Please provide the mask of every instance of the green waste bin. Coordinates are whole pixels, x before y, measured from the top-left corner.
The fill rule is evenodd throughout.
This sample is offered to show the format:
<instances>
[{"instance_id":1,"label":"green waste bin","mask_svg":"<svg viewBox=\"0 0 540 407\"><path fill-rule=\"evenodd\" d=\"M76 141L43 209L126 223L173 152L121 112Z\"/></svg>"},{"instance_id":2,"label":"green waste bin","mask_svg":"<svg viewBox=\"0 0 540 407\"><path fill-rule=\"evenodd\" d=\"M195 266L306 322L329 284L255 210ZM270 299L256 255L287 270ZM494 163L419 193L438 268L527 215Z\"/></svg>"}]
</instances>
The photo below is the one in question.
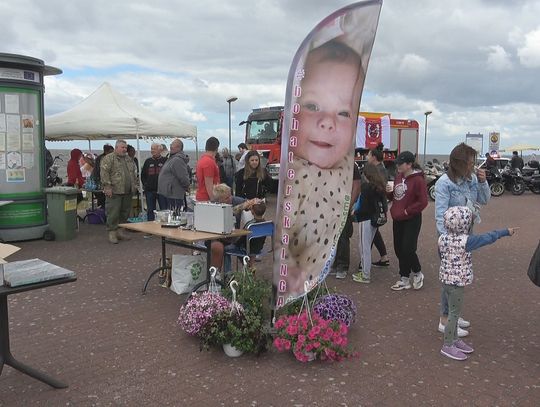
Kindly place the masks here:
<instances>
[{"instance_id":1,"label":"green waste bin","mask_svg":"<svg viewBox=\"0 0 540 407\"><path fill-rule=\"evenodd\" d=\"M70 240L74 238L77 225L77 196L79 192L77 188L58 186L56 187L46 188L48 221L50 230L54 232L56 240Z\"/></svg>"}]
</instances>

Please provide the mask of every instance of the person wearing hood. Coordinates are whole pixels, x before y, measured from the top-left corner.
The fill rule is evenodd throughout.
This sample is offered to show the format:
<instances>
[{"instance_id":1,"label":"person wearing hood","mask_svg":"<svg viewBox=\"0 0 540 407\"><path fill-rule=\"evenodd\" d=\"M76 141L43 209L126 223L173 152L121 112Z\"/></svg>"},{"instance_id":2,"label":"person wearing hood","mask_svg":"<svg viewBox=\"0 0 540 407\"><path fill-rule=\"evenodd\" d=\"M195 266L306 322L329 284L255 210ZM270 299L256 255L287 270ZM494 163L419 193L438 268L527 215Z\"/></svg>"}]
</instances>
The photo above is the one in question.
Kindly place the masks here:
<instances>
[{"instance_id":1,"label":"person wearing hood","mask_svg":"<svg viewBox=\"0 0 540 407\"><path fill-rule=\"evenodd\" d=\"M185 195L189 190L190 182L187 163L189 159L183 151L183 142L179 139L174 139L170 145L170 153L169 157L159 172L157 193L165 198L167 202L167 208L176 212L181 210L185 205Z\"/></svg>"},{"instance_id":2,"label":"person wearing hood","mask_svg":"<svg viewBox=\"0 0 540 407\"><path fill-rule=\"evenodd\" d=\"M472 283L473 279L473 270L471 256L472 251L493 243L504 236L512 236L519 228L512 228L496 230L479 235L474 235L470 232L473 222L474 214L468 206L453 206L446 210L443 216L445 231L438 239L438 245L441 261L439 272L439 279L442 284L443 293L447 299L449 308L448 321L444 330L444 341L440 353L454 360L467 360L467 355L475 350L458 337L458 322L463 304L464 287Z\"/></svg>"},{"instance_id":3,"label":"person wearing hood","mask_svg":"<svg viewBox=\"0 0 540 407\"><path fill-rule=\"evenodd\" d=\"M397 291L413 288L417 290L422 288L424 278L417 253L417 243L422 223L422 212L426 207L428 202L427 195L427 188L421 168L416 161L415 155L409 151L404 151L396 157L397 172L393 188L391 185L387 186L387 195L392 204L390 211L393 221L393 236L395 253L398 259L400 278L390 289Z\"/></svg>"},{"instance_id":4,"label":"person wearing hood","mask_svg":"<svg viewBox=\"0 0 540 407\"><path fill-rule=\"evenodd\" d=\"M475 223L481 223L480 211L481 205L486 205L490 199L491 193L489 185L486 179L486 171L480 168L475 169L477 154L476 150L464 143L460 143L451 150L447 172L438 179L435 185L435 219L437 231L439 235L446 233L443 216L447 209L454 206L467 206L473 211L473 221L471 225L471 233ZM440 313L437 330L443 334L448 317L448 305L446 297L441 290ZM461 317L458 322L458 337L466 337L469 333L467 329L472 323Z\"/></svg>"},{"instance_id":5,"label":"person wearing hood","mask_svg":"<svg viewBox=\"0 0 540 407\"><path fill-rule=\"evenodd\" d=\"M67 186L74 186L80 189L84 184L84 179L82 175L80 161L83 156L82 150L74 148L70 153L70 159L67 165Z\"/></svg>"}]
</instances>

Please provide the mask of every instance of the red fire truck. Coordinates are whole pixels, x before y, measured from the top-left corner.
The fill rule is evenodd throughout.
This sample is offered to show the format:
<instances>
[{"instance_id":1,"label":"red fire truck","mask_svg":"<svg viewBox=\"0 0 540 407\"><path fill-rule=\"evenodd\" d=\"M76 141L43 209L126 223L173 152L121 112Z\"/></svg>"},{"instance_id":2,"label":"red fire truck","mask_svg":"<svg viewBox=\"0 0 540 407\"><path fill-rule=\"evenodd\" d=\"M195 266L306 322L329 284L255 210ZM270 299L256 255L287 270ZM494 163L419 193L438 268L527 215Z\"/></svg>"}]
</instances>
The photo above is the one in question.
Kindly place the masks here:
<instances>
[{"instance_id":1,"label":"red fire truck","mask_svg":"<svg viewBox=\"0 0 540 407\"><path fill-rule=\"evenodd\" d=\"M391 119L389 113L380 113L360 112L359 116L355 154L355 160L360 162L365 160L369 150L382 141L385 146L384 154L386 167L393 167L393 161L399 152L407 150L417 154L418 150L419 125L416 120L402 119ZM246 120L241 122L240 125L246 124L245 142L249 148L258 150L262 156L271 177L276 181L279 176L279 166L281 150L281 139L284 106L275 106L270 107L253 109Z\"/></svg>"},{"instance_id":2,"label":"red fire truck","mask_svg":"<svg viewBox=\"0 0 540 407\"><path fill-rule=\"evenodd\" d=\"M281 150L281 139L284 106L274 106L270 107L253 109L246 121L242 121L240 125L246 124L245 141L249 148L257 150L263 156L263 163L266 162L266 168L272 178L277 181L279 174L279 166Z\"/></svg>"},{"instance_id":3,"label":"red fire truck","mask_svg":"<svg viewBox=\"0 0 540 407\"><path fill-rule=\"evenodd\" d=\"M381 141L384 145L383 153L385 165L391 174L395 167L394 160L401 151L412 151L416 156L418 152L419 124L416 120L406 119L392 119L389 113L360 112L357 127L355 158L358 164L362 167L365 160L370 149L375 148Z\"/></svg>"}]
</instances>

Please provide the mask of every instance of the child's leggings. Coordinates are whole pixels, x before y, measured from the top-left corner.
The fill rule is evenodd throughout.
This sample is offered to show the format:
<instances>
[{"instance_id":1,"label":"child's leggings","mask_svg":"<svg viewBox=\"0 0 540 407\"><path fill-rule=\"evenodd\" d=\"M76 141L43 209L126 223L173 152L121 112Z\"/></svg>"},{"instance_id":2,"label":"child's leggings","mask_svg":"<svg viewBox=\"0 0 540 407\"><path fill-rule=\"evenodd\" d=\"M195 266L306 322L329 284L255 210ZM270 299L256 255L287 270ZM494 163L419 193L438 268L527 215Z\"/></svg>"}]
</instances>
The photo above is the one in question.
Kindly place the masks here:
<instances>
[{"instance_id":1,"label":"child's leggings","mask_svg":"<svg viewBox=\"0 0 540 407\"><path fill-rule=\"evenodd\" d=\"M457 330L458 320L461 314L463 303L464 291L464 287L460 286L443 284L443 295L447 298L449 311L448 316L448 322L446 325L444 333L444 344L450 346L458 339Z\"/></svg>"}]
</instances>

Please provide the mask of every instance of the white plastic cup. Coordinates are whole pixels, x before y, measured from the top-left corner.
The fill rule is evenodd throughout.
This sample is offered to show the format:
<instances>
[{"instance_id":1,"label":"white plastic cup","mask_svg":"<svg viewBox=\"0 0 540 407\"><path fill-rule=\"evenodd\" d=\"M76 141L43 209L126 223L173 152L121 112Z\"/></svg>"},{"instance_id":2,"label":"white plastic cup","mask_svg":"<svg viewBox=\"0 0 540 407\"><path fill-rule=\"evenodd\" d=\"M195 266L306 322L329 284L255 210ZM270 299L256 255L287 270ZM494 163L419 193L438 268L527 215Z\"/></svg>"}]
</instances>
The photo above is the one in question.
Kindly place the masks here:
<instances>
[{"instance_id":1,"label":"white plastic cup","mask_svg":"<svg viewBox=\"0 0 540 407\"><path fill-rule=\"evenodd\" d=\"M387 182L386 191L388 192L392 192L394 189L394 181L389 181Z\"/></svg>"},{"instance_id":2,"label":"white plastic cup","mask_svg":"<svg viewBox=\"0 0 540 407\"><path fill-rule=\"evenodd\" d=\"M194 225L194 213L192 212L185 212L186 224L185 228L186 227L188 229L192 229Z\"/></svg>"}]
</instances>

